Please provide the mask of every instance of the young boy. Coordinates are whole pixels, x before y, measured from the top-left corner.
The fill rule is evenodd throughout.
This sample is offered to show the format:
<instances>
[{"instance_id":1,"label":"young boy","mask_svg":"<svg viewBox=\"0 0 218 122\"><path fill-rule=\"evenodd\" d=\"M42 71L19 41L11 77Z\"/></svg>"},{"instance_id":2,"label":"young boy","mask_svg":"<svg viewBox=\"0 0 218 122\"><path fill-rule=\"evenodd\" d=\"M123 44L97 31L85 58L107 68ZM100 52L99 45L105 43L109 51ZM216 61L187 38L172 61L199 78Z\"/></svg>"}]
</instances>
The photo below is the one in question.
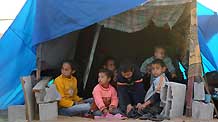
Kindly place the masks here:
<instances>
[{"instance_id":1,"label":"young boy","mask_svg":"<svg viewBox=\"0 0 218 122\"><path fill-rule=\"evenodd\" d=\"M156 46L154 50L154 56L151 57L147 59L143 62L141 66L140 71L145 74L151 74L151 66L148 64L151 64L155 59L159 59L163 60L163 61L166 65L167 70L170 72L170 77L172 78L176 78L175 68L173 64L171 59L170 58L166 56L165 50L164 48L160 46Z\"/></svg>"},{"instance_id":2,"label":"young boy","mask_svg":"<svg viewBox=\"0 0 218 122\"><path fill-rule=\"evenodd\" d=\"M162 109L160 106L160 101L161 103L160 96L160 91L163 86L165 82L168 82L168 78L166 77L164 72L166 71L166 67L164 63L161 59L156 59L152 62L151 67L152 68L151 72L154 78L150 87L146 94L145 99L143 104L140 104L140 102L137 106L138 111L141 111L145 113L143 114L148 114L148 113L153 115L156 114L161 114L159 113L163 110Z\"/></svg>"},{"instance_id":3,"label":"young boy","mask_svg":"<svg viewBox=\"0 0 218 122\"><path fill-rule=\"evenodd\" d=\"M103 67L105 69L110 70L113 74L113 78L110 83L115 89L117 86L116 82L117 74L116 63L114 58L112 57L108 57L104 60Z\"/></svg>"},{"instance_id":4,"label":"young boy","mask_svg":"<svg viewBox=\"0 0 218 122\"><path fill-rule=\"evenodd\" d=\"M98 80L99 84L94 87L93 93L94 103L91 109L91 112L92 110L94 116L98 116L110 114L115 114L119 113L119 112L117 108L118 104L118 100L117 93L114 87L110 85L110 81L111 81L113 77L113 73L109 70L105 69L101 69L99 72Z\"/></svg>"},{"instance_id":5,"label":"young boy","mask_svg":"<svg viewBox=\"0 0 218 122\"><path fill-rule=\"evenodd\" d=\"M132 116L130 114L136 104L141 103L144 101L144 96L145 94L143 81L141 73L139 70L139 68L130 62L128 61L126 61L120 64L122 65L120 66L117 78L117 87L119 99L119 105L122 112L127 114L128 117Z\"/></svg>"},{"instance_id":6,"label":"young boy","mask_svg":"<svg viewBox=\"0 0 218 122\"><path fill-rule=\"evenodd\" d=\"M56 86L57 90L60 94L61 95L61 99L58 104L59 106L59 114L67 116L71 116L84 114L88 112L90 109L90 103L84 103L87 101L87 102L91 102L91 101L83 100L77 95L78 91L77 86L77 81L76 77L72 76L76 71L74 65L70 62L72 61L64 61L62 65L61 74L61 75L56 78L54 82L54 83Z\"/></svg>"}]
</instances>

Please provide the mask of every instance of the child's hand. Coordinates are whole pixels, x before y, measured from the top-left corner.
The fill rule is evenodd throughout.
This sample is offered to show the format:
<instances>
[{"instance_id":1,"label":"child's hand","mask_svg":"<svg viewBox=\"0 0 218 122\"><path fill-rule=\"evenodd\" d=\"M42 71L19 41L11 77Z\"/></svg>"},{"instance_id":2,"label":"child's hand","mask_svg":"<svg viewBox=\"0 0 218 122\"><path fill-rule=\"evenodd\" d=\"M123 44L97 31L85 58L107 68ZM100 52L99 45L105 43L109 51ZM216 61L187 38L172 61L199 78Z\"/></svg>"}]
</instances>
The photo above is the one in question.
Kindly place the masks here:
<instances>
[{"instance_id":1,"label":"child's hand","mask_svg":"<svg viewBox=\"0 0 218 122\"><path fill-rule=\"evenodd\" d=\"M106 108L102 111L104 115L108 114L109 112Z\"/></svg>"},{"instance_id":2,"label":"child's hand","mask_svg":"<svg viewBox=\"0 0 218 122\"><path fill-rule=\"evenodd\" d=\"M140 110L144 109L144 104L138 103L136 107L138 110L138 111L142 111Z\"/></svg>"},{"instance_id":3,"label":"child's hand","mask_svg":"<svg viewBox=\"0 0 218 122\"><path fill-rule=\"evenodd\" d=\"M83 104L84 102L82 99L81 101L75 102L75 104Z\"/></svg>"},{"instance_id":4,"label":"child's hand","mask_svg":"<svg viewBox=\"0 0 218 122\"><path fill-rule=\"evenodd\" d=\"M129 113L133 108L134 107L130 104L126 106L128 107L127 108L126 112Z\"/></svg>"},{"instance_id":5,"label":"child's hand","mask_svg":"<svg viewBox=\"0 0 218 122\"><path fill-rule=\"evenodd\" d=\"M139 102L136 106L137 109L141 107L143 105L140 103Z\"/></svg>"},{"instance_id":6,"label":"child's hand","mask_svg":"<svg viewBox=\"0 0 218 122\"><path fill-rule=\"evenodd\" d=\"M112 105L110 106L109 107L109 111L111 114L116 107Z\"/></svg>"},{"instance_id":7,"label":"child's hand","mask_svg":"<svg viewBox=\"0 0 218 122\"><path fill-rule=\"evenodd\" d=\"M172 78L176 78L178 76L174 73L172 73L171 76Z\"/></svg>"}]
</instances>

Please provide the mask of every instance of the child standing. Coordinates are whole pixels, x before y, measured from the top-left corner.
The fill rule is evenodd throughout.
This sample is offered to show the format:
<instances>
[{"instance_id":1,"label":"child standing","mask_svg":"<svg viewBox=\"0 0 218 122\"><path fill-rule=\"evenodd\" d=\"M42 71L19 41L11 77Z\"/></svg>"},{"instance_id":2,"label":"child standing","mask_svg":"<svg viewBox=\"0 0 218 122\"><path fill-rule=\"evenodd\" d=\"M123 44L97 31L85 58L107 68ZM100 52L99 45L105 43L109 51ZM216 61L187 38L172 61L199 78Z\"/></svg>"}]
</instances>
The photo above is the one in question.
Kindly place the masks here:
<instances>
[{"instance_id":1,"label":"child standing","mask_svg":"<svg viewBox=\"0 0 218 122\"><path fill-rule=\"evenodd\" d=\"M119 105L122 112L127 114L128 117L130 115L128 115L133 109L136 104L141 103L144 101L144 96L145 94L143 81L141 73L138 67L130 62L128 61L126 61L120 64L122 65L120 66L117 78L117 87L119 99Z\"/></svg>"},{"instance_id":2,"label":"child standing","mask_svg":"<svg viewBox=\"0 0 218 122\"><path fill-rule=\"evenodd\" d=\"M159 59L156 59L152 62L151 67L152 68L151 72L153 76L154 77L151 85L149 89L146 94L145 98L145 102L142 104L139 103L137 106L138 110L144 112L144 114L152 114L150 115L159 114L162 110L162 108L160 106L160 101L161 103L160 96L160 91L162 87L163 87L165 82L168 82L168 78L166 77L164 72L166 71L166 67L163 61Z\"/></svg>"},{"instance_id":3,"label":"child standing","mask_svg":"<svg viewBox=\"0 0 218 122\"><path fill-rule=\"evenodd\" d=\"M113 76L112 72L109 70L105 69L101 69L99 72L98 76L98 80L99 84L95 86L94 90L93 91L94 104L91 109L91 110L93 113L93 115L98 116L105 115L110 113L111 114L115 114L119 113L119 112L117 108L118 104L118 100L117 93L114 87L110 85L110 81L112 80Z\"/></svg>"},{"instance_id":4,"label":"child standing","mask_svg":"<svg viewBox=\"0 0 218 122\"><path fill-rule=\"evenodd\" d=\"M90 110L90 105L89 103L85 103L85 101L77 95L78 91L77 86L77 81L76 77L72 76L76 71L74 66L71 61L64 61L62 65L61 74L60 76L55 79L54 83L56 86L57 90L60 94L61 95L61 99L58 104L59 106L59 114L63 115L68 116L80 115L86 113Z\"/></svg>"},{"instance_id":5,"label":"child standing","mask_svg":"<svg viewBox=\"0 0 218 122\"><path fill-rule=\"evenodd\" d=\"M163 61L166 65L167 70L170 72L170 77L172 78L176 78L175 68L172 62L171 58L167 57L165 53L165 49L164 48L160 46L156 46L154 50L154 56L151 57L147 59L143 62L141 66L140 71L145 74L150 74L151 72L151 66L148 64L151 64L155 59L159 59L163 60Z\"/></svg>"}]
</instances>

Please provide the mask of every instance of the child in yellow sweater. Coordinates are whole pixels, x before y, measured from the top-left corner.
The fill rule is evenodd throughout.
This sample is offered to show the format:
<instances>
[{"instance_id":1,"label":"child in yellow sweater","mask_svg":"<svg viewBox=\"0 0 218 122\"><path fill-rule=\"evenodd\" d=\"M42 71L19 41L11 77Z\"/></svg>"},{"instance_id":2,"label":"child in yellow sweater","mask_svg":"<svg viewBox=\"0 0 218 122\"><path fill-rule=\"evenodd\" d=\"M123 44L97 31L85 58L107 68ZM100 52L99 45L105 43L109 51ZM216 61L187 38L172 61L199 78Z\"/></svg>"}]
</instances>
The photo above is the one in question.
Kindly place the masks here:
<instances>
[{"instance_id":1,"label":"child in yellow sweater","mask_svg":"<svg viewBox=\"0 0 218 122\"><path fill-rule=\"evenodd\" d=\"M70 61L66 61L62 63L61 75L56 78L54 82L54 83L56 86L57 90L60 94L61 95L61 99L58 104L59 106L59 114L69 116L80 115L86 113L90 110L90 103L87 103L91 101L89 100L84 100L77 95L78 91L77 86L77 81L76 77L72 76L76 71L73 65Z\"/></svg>"}]
</instances>

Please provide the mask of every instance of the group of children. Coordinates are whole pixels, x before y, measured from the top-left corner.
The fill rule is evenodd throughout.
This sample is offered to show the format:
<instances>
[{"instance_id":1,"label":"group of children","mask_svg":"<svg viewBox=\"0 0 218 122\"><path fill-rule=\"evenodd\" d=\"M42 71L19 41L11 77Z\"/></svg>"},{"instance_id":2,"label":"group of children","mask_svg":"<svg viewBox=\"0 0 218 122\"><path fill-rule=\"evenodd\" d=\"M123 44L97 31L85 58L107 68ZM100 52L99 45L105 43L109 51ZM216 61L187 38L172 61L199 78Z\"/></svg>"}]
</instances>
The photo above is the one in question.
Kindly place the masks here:
<instances>
[{"instance_id":1,"label":"group of children","mask_svg":"<svg viewBox=\"0 0 218 122\"><path fill-rule=\"evenodd\" d=\"M90 113L95 116L100 116L110 114L121 114L131 118L135 118L149 114L158 114L162 111L162 107L160 105L160 93L161 89L165 82L168 82L168 79L165 74L167 70L170 72L172 77L176 77L175 73L175 69L170 58L165 55L165 49L161 47L156 47L154 52L154 56L144 61L140 68L136 65L129 61L125 61L121 63L119 68L117 70L114 58L108 58L105 62L102 69L99 70L98 75L98 83L93 90L93 98L87 99L84 100L77 95L78 92L77 87L77 79L72 75L76 72L74 67L72 63L68 61L63 62L60 76L56 78L54 84L56 85L57 89L61 96L61 100L59 102L59 114L69 116L80 115ZM143 81L143 76L147 74L151 74L151 81ZM144 82L150 82L150 88L145 92L144 86ZM151 110L156 109L156 113L151 113L153 112L147 110Z\"/></svg>"}]
</instances>

